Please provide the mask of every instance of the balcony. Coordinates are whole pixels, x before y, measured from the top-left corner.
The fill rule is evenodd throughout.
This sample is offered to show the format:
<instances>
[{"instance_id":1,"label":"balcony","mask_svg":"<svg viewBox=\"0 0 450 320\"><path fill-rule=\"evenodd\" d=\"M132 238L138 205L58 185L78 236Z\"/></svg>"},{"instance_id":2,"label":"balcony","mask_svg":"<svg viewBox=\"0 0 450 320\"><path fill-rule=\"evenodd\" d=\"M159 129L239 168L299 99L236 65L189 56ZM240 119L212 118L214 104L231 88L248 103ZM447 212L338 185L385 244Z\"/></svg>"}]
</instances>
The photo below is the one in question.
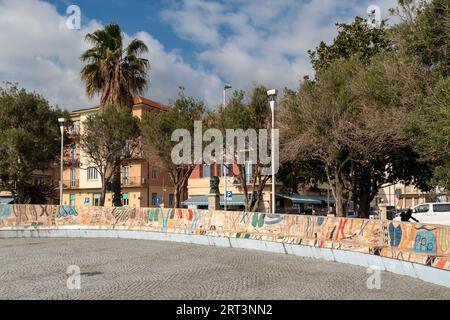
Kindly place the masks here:
<instances>
[{"instance_id":1,"label":"balcony","mask_svg":"<svg viewBox=\"0 0 450 320\"><path fill-rule=\"evenodd\" d=\"M78 189L79 187L79 180L64 180L63 183L63 188L66 189Z\"/></svg>"},{"instance_id":2,"label":"balcony","mask_svg":"<svg viewBox=\"0 0 450 320\"><path fill-rule=\"evenodd\" d=\"M121 182L121 186L124 187L128 187L143 186L147 185L147 179L144 177L122 177Z\"/></svg>"}]
</instances>

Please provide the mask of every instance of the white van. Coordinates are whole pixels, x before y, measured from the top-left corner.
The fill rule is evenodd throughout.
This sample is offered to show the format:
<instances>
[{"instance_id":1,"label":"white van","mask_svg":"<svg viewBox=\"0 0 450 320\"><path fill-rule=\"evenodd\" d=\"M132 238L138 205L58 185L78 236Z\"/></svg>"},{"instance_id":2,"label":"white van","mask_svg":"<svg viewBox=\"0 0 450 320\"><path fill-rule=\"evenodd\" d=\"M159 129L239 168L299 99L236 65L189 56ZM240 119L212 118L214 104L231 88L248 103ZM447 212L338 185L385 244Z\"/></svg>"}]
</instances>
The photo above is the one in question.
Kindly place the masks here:
<instances>
[{"instance_id":1,"label":"white van","mask_svg":"<svg viewBox=\"0 0 450 320\"><path fill-rule=\"evenodd\" d=\"M418 205L412 208L413 212L413 217L419 221L419 223L430 224L450 225L450 203L448 202L442 203L426 203ZM393 220L396 221L402 221L399 215ZM412 219L410 222L414 222Z\"/></svg>"}]
</instances>

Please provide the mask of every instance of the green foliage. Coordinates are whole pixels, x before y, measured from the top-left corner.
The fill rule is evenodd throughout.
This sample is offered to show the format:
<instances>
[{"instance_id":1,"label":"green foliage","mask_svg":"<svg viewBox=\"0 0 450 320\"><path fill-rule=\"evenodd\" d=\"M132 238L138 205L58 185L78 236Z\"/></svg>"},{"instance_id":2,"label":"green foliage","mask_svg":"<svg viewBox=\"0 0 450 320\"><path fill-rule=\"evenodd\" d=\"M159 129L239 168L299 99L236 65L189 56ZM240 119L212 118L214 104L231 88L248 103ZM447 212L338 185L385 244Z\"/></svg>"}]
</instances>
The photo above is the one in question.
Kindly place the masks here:
<instances>
[{"instance_id":1,"label":"green foliage","mask_svg":"<svg viewBox=\"0 0 450 320\"><path fill-rule=\"evenodd\" d=\"M300 186L316 185L327 181L326 174L324 170L324 165L320 161L314 160L296 160L292 161L287 161L281 165L279 170L277 174L277 181L281 181L283 184L283 191L289 193L294 193L298 192Z\"/></svg>"},{"instance_id":2,"label":"green foliage","mask_svg":"<svg viewBox=\"0 0 450 320\"><path fill-rule=\"evenodd\" d=\"M422 63L446 76L450 76L450 2L446 0L418 1L407 0L402 0L394 13L403 18L403 22L393 27L393 38L398 47L405 51L405 55L418 58Z\"/></svg>"},{"instance_id":3,"label":"green foliage","mask_svg":"<svg viewBox=\"0 0 450 320\"><path fill-rule=\"evenodd\" d=\"M212 126L219 129L225 138L227 129L241 129L245 131L249 129L253 129L257 131L260 129L271 129L271 112L269 103L267 97L267 88L263 86L259 86L254 88L250 96L249 103L244 102L245 96L245 92L236 90L226 106L221 106L218 111L211 115L211 119ZM240 183L241 190L245 196L245 206L247 211L254 211L258 210L260 200L265 186L270 177L261 175L262 169L267 166L258 161L252 164L252 172L246 172L246 167L242 163L242 159L237 161L240 156L238 149L237 142L235 142L233 158L238 168L238 172L233 172ZM259 149L262 146L258 144L255 151L259 158ZM253 179L253 184L246 181L249 176ZM270 146L268 146L268 152L270 152Z\"/></svg>"},{"instance_id":4,"label":"green foliage","mask_svg":"<svg viewBox=\"0 0 450 320\"><path fill-rule=\"evenodd\" d=\"M32 184L31 178L33 171L51 168L59 158L60 142L60 131L58 118L70 119L68 112L50 106L48 102L41 96L33 92L28 92L24 89L20 89L8 82L5 87L0 88L0 154L0 174L3 186L18 196L20 202L25 201L24 196L27 190L18 191L17 182L22 185L27 184ZM70 141L66 136L65 141L68 145Z\"/></svg>"},{"instance_id":5,"label":"green foliage","mask_svg":"<svg viewBox=\"0 0 450 320\"><path fill-rule=\"evenodd\" d=\"M363 62L368 63L372 56L391 48L391 44L386 34L385 26L383 21L379 28L371 28L364 19L357 17L351 24L341 23L337 23L338 33L332 44L328 45L322 41L315 51L308 50L312 64L315 70L318 71L328 68L334 61L341 59L347 59L356 56Z\"/></svg>"},{"instance_id":6,"label":"green foliage","mask_svg":"<svg viewBox=\"0 0 450 320\"><path fill-rule=\"evenodd\" d=\"M101 95L100 106L113 105L119 108L122 107L131 107L133 94L142 93L147 85L147 72L150 66L148 60L140 57L141 54L148 52L148 49L144 42L138 39L133 39L125 49L123 46L123 36L119 26L113 23L106 26L102 29L86 35L86 40L93 45L93 46L81 55L81 61L87 62L81 72L81 78L85 82L87 95L91 97L97 94Z\"/></svg>"},{"instance_id":7,"label":"green foliage","mask_svg":"<svg viewBox=\"0 0 450 320\"><path fill-rule=\"evenodd\" d=\"M202 121L205 115L205 106L203 102L190 97L185 96L183 90L181 90L178 99L171 102L171 110L168 112L152 111L143 115L141 126L142 136L144 148L148 151L150 158L156 161L162 161L163 165L167 168L170 177L175 186L174 203L174 207L180 207L180 200L181 192L186 188L188 179L195 166L194 164L193 153L191 153L192 164L174 164L171 157L172 150L179 142L171 140L172 134L176 129L184 129L188 131L192 139L194 138L194 121Z\"/></svg>"},{"instance_id":8,"label":"green foliage","mask_svg":"<svg viewBox=\"0 0 450 320\"><path fill-rule=\"evenodd\" d=\"M173 148L179 142L171 141L172 133L177 129L187 129L193 139L194 135L194 121L202 121L205 114L205 106L203 102L190 97L185 96L183 91L180 91L179 96L175 101L171 102L171 112L162 112L158 110L151 111L143 115L141 126L142 130L144 144L148 147L151 152L155 152L158 156L162 158L166 164L171 165L171 152Z\"/></svg>"}]
</instances>

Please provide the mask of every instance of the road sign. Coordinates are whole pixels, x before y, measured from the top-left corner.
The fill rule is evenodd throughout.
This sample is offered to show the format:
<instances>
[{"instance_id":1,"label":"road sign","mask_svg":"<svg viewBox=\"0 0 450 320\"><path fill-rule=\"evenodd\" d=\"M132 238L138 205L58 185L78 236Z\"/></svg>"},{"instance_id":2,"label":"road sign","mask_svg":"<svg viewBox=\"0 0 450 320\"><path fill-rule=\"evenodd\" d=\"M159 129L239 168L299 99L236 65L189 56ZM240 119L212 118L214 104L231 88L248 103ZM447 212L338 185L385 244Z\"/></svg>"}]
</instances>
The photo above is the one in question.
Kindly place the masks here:
<instances>
[{"instance_id":1,"label":"road sign","mask_svg":"<svg viewBox=\"0 0 450 320\"><path fill-rule=\"evenodd\" d=\"M233 195L232 191L227 191L226 194L226 199L228 200L232 200Z\"/></svg>"},{"instance_id":2,"label":"road sign","mask_svg":"<svg viewBox=\"0 0 450 320\"><path fill-rule=\"evenodd\" d=\"M155 202L156 204L160 204L161 200L161 198L157 197L156 199L155 197Z\"/></svg>"},{"instance_id":3,"label":"road sign","mask_svg":"<svg viewBox=\"0 0 450 320\"><path fill-rule=\"evenodd\" d=\"M84 202L85 204L89 204L90 200L90 198L89 197L85 197L85 201Z\"/></svg>"}]
</instances>

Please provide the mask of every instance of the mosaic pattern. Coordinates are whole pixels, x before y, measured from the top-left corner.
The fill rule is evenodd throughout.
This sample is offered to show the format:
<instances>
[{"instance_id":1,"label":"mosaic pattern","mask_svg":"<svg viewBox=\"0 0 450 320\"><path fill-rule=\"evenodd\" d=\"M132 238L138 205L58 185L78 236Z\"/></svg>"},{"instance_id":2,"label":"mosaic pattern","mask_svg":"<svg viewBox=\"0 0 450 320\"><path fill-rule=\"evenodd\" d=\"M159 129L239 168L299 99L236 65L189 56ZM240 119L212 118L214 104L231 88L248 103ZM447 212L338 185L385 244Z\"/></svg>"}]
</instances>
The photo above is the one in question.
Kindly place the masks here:
<instances>
[{"instance_id":1,"label":"mosaic pattern","mask_svg":"<svg viewBox=\"0 0 450 320\"><path fill-rule=\"evenodd\" d=\"M0 229L33 228L82 228L140 230L159 232L179 233L252 239L356 251L433 266L437 268L450 270L450 226L445 226L416 224L399 222L346 218L269 214L259 213L213 211L189 209L149 208L122 208L38 205L0 205Z\"/></svg>"}]
</instances>

